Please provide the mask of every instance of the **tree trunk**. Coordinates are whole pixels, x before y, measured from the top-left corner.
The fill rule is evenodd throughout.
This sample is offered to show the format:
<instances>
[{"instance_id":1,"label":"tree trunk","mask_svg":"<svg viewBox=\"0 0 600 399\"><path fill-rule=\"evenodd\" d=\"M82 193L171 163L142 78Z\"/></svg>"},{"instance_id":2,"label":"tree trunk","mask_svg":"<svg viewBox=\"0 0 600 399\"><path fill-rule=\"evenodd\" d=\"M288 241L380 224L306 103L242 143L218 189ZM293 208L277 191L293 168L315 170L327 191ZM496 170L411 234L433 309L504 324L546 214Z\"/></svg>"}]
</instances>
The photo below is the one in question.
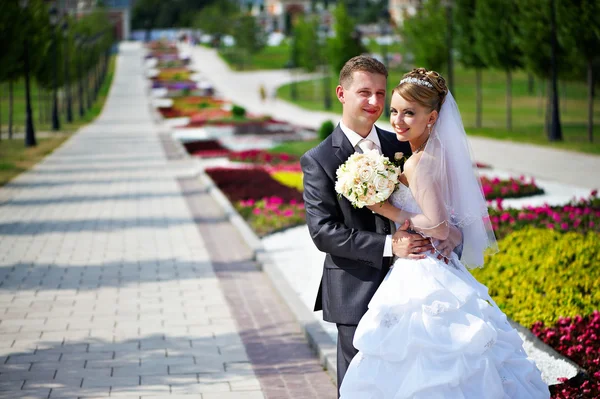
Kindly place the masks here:
<instances>
[{"instance_id":1,"label":"tree trunk","mask_svg":"<svg viewBox=\"0 0 600 399\"><path fill-rule=\"evenodd\" d=\"M482 70L478 67L476 70L476 128L482 128Z\"/></svg>"},{"instance_id":2,"label":"tree trunk","mask_svg":"<svg viewBox=\"0 0 600 399\"><path fill-rule=\"evenodd\" d=\"M594 95L594 86L593 65L591 59L587 61L588 67L587 75L588 87L588 125L587 129L588 133L588 139L590 143L593 142L593 117Z\"/></svg>"},{"instance_id":3,"label":"tree trunk","mask_svg":"<svg viewBox=\"0 0 600 399\"><path fill-rule=\"evenodd\" d=\"M506 105L507 109L506 118L507 130L510 131L512 130L512 73L509 69L506 72L507 79L506 96Z\"/></svg>"},{"instance_id":4,"label":"tree trunk","mask_svg":"<svg viewBox=\"0 0 600 399\"><path fill-rule=\"evenodd\" d=\"M9 101L8 122L8 135L9 139L12 139L13 133L13 82L9 80Z\"/></svg>"},{"instance_id":5,"label":"tree trunk","mask_svg":"<svg viewBox=\"0 0 600 399\"><path fill-rule=\"evenodd\" d=\"M547 85L546 105L545 120L545 130L547 137L550 137L551 118L552 110L552 84L551 80L548 80Z\"/></svg>"},{"instance_id":6,"label":"tree trunk","mask_svg":"<svg viewBox=\"0 0 600 399\"><path fill-rule=\"evenodd\" d=\"M38 124L42 124L43 122L43 116L42 97L42 90L38 83L36 86L37 90L38 104Z\"/></svg>"},{"instance_id":7,"label":"tree trunk","mask_svg":"<svg viewBox=\"0 0 600 399\"><path fill-rule=\"evenodd\" d=\"M534 95L534 77L530 72L528 75L528 91L529 95Z\"/></svg>"},{"instance_id":8,"label":"tree trunk","mask_svg":"<svg viewBox=\"0 0 600 399\"><path fill-rule=\"evenodd\" d=\"M2 109L2 100L4 92L4 86L1 82L0 84L0 141L2 138L2 117L1 113Z\"/></svg>"},{"instance_id":9,"label":"tree trunk","mask_svg":"<svg viewBox=\"0 0 600 399\"><path fill-rule=\"evenodd\" d=\"M567 112L567 98L568 100L567 93L567 83L568 82L564 81L562 83L562 94L563 100L561 106L561 112Z\"/></svg>"},{"instance_id":10,"label":"tree trunk","mask_svg":"<svg viewBox=\"0 0 600 399\"><path fill-rule=\"evenodd\" d=\"M544 116L544 106L545 92L545 88L543 78L540 83L537 87L538 97L538 116L540 117Z\"/></svg>"}]
</instances>

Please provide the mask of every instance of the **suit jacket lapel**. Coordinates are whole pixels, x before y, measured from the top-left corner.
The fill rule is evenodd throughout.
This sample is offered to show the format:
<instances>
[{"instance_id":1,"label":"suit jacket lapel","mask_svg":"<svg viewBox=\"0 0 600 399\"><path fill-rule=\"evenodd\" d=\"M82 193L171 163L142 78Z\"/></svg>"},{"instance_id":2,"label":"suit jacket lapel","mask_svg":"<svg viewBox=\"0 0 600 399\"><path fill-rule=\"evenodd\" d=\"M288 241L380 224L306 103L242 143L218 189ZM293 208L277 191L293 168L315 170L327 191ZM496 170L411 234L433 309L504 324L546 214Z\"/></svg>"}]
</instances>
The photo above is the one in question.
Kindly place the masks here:
<instances>
[{"instance_id":1,"label":"suit jacket lapel","mask_svg":"<svg viewBox=\"0 0 600 399\"><path fill-rule=\"evenodd\" d=\"M352 154L356 151L342 130L339 123L332 133L332 145L334 149L336 157L340 160L340 164L344 163L348 158Z\"/></svg>"},{"instance_id":2,"label":"suit jacket lapel","mask_svg":"<svg viewBox=\"0 0 600 399\"><path fill-rule=\"evenodd\" d=\"M377 127L376 126L376 130L381 144L381 148L383 155L387 157L391 161L393 161L395 155L394 150L395 146L391 144L393 144L391 140L397 140L392 134L386 133Z\"/></svg>"}]
</instances>

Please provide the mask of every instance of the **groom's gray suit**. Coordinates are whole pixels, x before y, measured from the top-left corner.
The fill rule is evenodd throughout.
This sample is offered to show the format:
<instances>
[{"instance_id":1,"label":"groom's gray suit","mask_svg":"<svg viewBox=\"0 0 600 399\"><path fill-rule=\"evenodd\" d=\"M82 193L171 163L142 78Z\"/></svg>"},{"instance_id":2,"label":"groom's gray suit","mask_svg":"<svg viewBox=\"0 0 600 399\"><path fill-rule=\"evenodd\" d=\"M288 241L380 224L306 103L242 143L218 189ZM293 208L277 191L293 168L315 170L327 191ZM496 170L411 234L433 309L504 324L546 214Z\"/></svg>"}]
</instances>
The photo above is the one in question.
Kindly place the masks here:
<instances>
[{"instance_id":1,"label":"groom's gray suit","mask_svg":"<svg viewBox=\"0 0 600 399\"><path fill-rule=\"evenodd\" d=\"M317 297L314 310L323 310L323 319L338 324L338 340L337 371L339 387L349 364L357 351L352 344L355 329L362 316L366 313L368 304L388 271L393 258L383 256L386 235L391 234L389 220L365 208L355 209L346 198L339 198L335 190L336 170L356 151L338 124L331 135L316 147L306 152L301 159L301 165L304 176L304 196L307 224L312 238L318 249L326 254L322 278ZM395 152L402 152L407 156L412 155L408 142L399 142L393 133L376 128L383 154L393 161Z\"/></svg>"}]
</instances>

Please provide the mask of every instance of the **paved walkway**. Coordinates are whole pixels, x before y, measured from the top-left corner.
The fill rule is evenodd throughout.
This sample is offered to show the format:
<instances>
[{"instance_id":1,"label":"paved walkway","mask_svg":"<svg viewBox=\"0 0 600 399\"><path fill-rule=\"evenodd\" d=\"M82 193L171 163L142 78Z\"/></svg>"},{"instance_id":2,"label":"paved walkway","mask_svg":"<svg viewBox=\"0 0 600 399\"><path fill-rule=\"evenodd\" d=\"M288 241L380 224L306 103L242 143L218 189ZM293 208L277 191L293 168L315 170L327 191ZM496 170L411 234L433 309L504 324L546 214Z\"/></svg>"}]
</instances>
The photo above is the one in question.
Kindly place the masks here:
<instances>
[{"instance_id":1,"label":"paved walkway","mask_svg":"<svg viewBox=\"0 0 600 399\"><path fill-rule=\"evenodd\" d=\"M600 157L526 144L471 137L470 142L476 159L497 168L518 174L523 174L546 180L589 189L600 188L600 174L594 172L600 169ZM292 75L286 70L273 71L233 72L218 56L215 50L200 46L192 47L184 44L179 47L192 55L194 62L198 65L202 74L212 81L224 97L242 105L250 111L266 114L304 126L316 128L325 120L337 122L341 116L333 113L308 111L281 100L271 99L262 103L259 96L259 85L264 84L268 93L273 93L277 87L290 81ZM389 123L378 123L382 128L390 129Z\"/></svg>"},{"instance_id":2,"label":"paved walkway","mask_svg":"<svg viewBox=\"0 0 600 399\"><path fill-rule=\"evenodd\" d=\"M189 158L179 157L177 148L154 126L146 95L148 85L143 76L141 47L137 44L122 44L112 90L101 117L77 133L64 145L29 172L23 174L0 190L0 398L142 398L151 397L220 399L239 398L335 398L335 386L312 355L295 320L263 275L251 261L251 253L197 177L198 164Z\"/></svg>"}]
</instances>

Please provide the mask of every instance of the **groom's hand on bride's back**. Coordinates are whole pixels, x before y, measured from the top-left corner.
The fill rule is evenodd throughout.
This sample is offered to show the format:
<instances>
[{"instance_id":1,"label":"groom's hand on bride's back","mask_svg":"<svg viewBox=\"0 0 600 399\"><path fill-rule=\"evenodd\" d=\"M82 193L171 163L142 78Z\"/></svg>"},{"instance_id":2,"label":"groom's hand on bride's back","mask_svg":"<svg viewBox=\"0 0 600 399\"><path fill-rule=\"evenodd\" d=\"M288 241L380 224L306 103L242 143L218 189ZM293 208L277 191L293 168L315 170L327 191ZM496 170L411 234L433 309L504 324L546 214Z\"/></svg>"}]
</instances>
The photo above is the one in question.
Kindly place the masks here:
<instances>
[{"instance_id":1,"label":"groom's hand on bride's back","mask_svg":"<svg viewBox=\"0 0 600 399\"><path fill-rule=\"evenodd\" d=\"M424 254L428 251L434 250L430 240L416 233L413 233L408 231L410 224L408 220L406 220L403 225L399 227L392 237L392 250L393 254L401 258L416 259L423 259L427 256Z\"/></svg>"}]
</instances>

